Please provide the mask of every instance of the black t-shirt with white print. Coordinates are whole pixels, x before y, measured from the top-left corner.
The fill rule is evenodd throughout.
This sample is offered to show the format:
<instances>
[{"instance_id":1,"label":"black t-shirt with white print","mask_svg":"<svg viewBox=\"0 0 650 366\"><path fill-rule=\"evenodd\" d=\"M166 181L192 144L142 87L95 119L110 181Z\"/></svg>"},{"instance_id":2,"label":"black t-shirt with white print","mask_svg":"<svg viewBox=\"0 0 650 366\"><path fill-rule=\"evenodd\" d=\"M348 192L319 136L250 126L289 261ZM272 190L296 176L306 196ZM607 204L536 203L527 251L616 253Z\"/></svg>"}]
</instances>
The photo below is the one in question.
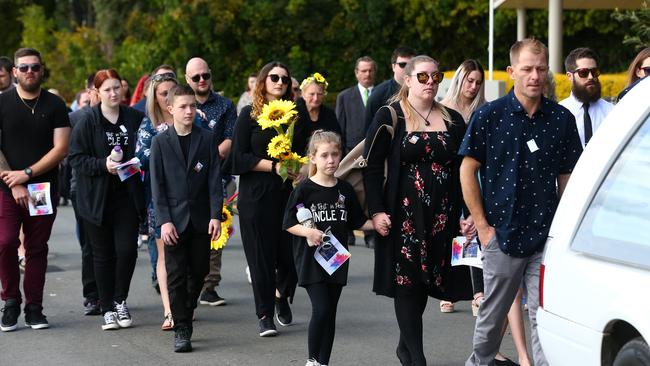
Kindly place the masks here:
<instances>
[{"instance_id":1,"label":"black t-shirt with white print","mask_svg":"<svg viewBox=\"0 0 650 366\"><path fill-rule=\"evenodd\" d=\"M329 228L331 232L343 246L347 248L347 239L350 230L361 228L367 219L364 214L352 187L349 183L339 180L335 186L331 187L322 186L308 179L301 183L292 191L286 207L283 226L285 230L299 223L296 217L297 205L302 204L312 212L316 228L324 232ZM330 276L314 258L315 247L309 247L305 237L292 236L294 260L298 276L298 285L303 286L316 283L334 283L343 285L347 284L348 260Z\"/></svg>"},{"instance_id":2,"label":"black t-shirt with white print","mask_svg":"<svg viewBox=\"0 0 650 366\"><path fill-rule=\"evenodd\" d=\"M107 144L111 150L116 146L120 146L123 152L123 159L121 163L126 162L125 153L128 149L129 144L133 143L130 138L128 131L124 125L122 113L120 113L117 122L113 124L101 114L101 121L106 137ZM116 175L111 175L110 184L110 193L114 194L117 192L124 193L127 189L126 184L120 181L119 177Z\"/></svg>"}]
</instances>

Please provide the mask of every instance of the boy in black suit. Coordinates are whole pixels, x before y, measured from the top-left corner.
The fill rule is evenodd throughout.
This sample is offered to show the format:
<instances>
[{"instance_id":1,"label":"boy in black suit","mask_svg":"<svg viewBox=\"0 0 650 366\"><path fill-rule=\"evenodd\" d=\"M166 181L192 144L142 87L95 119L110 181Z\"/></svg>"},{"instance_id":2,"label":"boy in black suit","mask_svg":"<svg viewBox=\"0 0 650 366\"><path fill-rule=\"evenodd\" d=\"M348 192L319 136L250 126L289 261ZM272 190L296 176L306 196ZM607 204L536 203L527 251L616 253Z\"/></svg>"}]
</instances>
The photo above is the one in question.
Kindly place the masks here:
<instances>
[{"instance_id":1,"label":"boy in black suit","mask_svg":"<svg viewBox=\"0 0 650 366\"><path fill-rule=\"evenodd\" d=\"M161 226L161 236L165 246L166 267L168 275L168 287L175 333L175 352L191 352L192 316L203 284L203 280L209 269L210 241L219 238L222 213L222 198L219 156L213 133L194 124L196 109L195 93L189 86L177 85L170 90L167 98L168 108L174 119L173 126L155 136L152 141L150 163L153 204L156 211L157 225Z\"/></svg>"}]
</instances>

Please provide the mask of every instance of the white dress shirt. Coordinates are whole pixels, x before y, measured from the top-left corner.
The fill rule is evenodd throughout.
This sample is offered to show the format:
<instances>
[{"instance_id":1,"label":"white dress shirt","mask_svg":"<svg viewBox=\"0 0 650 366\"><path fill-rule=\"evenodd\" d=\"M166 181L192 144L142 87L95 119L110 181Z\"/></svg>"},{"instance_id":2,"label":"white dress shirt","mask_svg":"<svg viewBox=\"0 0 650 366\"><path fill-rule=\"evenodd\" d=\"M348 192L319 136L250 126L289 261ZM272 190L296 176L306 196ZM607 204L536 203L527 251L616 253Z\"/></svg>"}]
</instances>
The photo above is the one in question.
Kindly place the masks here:
<instances>
[{"instance_id":1,"label":"white dress shirt","mask_svg":"<svg viewBox=\"0 0 650 366\"><path fill-rule=\"evenodd\" d=\"M358 82L357 86L359 90L361 95L363 96L364 92L367 89L364 87L359 83ZM372 93L372 91L374 87L374 85L367 88L368 90L368 98Z\"/></svg>"},{"instance_id":2,"label":"white dress shirt","mask_svg":"<svg viewBox=\"0 0 650 366\"><path fill-rule=\"evenodd\" d=\"M583 103L581 102L572 93L569 97L559 102L559 104L567 108L574 116L576 120L576 124L582 145L585 146L584 115ZM598 99L597 101L589 104L588 112L591 119L593 135L595 134L598 128L605 118L613 108L614 105L602 99Z\"/></svg>"}]
</instances>

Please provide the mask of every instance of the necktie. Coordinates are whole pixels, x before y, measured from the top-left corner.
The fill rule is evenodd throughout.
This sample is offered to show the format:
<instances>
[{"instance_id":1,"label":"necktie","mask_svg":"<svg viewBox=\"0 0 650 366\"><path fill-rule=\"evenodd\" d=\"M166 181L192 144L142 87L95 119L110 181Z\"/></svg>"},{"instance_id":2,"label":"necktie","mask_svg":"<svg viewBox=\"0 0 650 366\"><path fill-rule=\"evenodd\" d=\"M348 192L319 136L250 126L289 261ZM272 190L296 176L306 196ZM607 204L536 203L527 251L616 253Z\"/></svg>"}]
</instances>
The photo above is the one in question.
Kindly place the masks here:
<instances>
[{"instance_id":1,"label":"necktie","mask_svg":"<svg viewBox=\"0 0 650 366\"><path fill-rule=\"evenodd\" d=\"M585 145L588 143L591 138L593 134L592 126L592 122L590 116L588 112L589 108L589 103L585 103L583 104L584 114L584 137Z\"/></svg>"},{"instance_id":2,"label":"necktie","mask_svg":"<svg viewBox=\"0 0 650 366\"><path fill-rule=\"evenodd\" d=\"M362 94L362 100L365 107L367 104L368 99L369 95L369 90L368 88L364 88L364 90Z\"/></svg>"}]
</instances>

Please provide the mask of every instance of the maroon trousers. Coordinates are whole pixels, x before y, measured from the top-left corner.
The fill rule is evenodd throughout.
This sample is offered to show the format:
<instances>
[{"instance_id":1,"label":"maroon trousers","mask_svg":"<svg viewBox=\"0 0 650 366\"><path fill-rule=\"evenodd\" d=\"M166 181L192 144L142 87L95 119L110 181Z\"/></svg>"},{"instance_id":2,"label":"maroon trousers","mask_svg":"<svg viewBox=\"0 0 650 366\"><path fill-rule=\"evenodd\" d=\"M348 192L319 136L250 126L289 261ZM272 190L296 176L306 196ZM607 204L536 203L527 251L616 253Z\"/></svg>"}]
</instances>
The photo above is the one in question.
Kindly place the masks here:
<instances>
[{"instance_id":1,"label":"maroon trousers","mask_svg":"<svg viewBox=\"0 0 650 366\"><path fill-rule=\"evenodd\" d=\"M22 225L24 236L25 258L25 271L23 287L25 298L25 304L31 304L42 305L46 270L47 266L48 242L56 215L56 205L53 214L41 216L30 216L28 209L19 206L15 201L11 193L0 188L0 282L3 288L0 294L1 300L14 299L21 301L21 296L19 288L20 280L20 274L18 260L18 247L20 246L19 233ZM53 206L58 202L53 195Z\"/></svg>"}]
</instances>

